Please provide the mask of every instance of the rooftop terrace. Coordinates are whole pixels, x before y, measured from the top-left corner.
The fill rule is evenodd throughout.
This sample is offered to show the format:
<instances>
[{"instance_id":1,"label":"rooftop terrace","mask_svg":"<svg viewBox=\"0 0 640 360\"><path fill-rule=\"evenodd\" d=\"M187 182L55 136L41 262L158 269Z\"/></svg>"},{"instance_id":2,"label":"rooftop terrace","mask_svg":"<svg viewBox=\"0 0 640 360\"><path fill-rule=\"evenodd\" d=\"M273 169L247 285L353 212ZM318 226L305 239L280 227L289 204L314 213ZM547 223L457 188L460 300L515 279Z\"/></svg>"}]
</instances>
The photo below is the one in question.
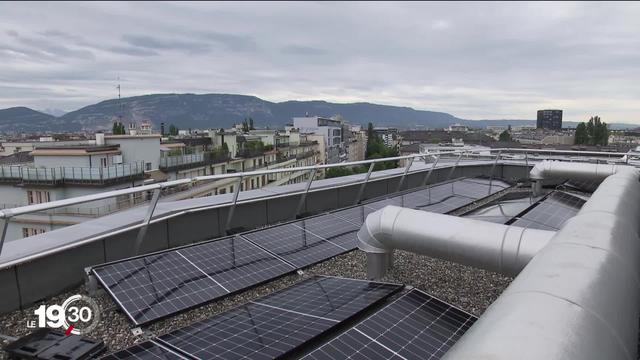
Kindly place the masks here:
<instances>
[{"instance_id":1,"label":"rooftop terrace","mask_svg":"<svg viewBox=\"0 0 640 360\"><path fill-rule=\"evenodd\" d=\"M372 299L371 287L381 286L368 282L366 295L337 295L354 291L358 286L349 285L337 293L325 287L321 301L313 290L295 303L310 304L289 309L287 301L272 302L320 281L315 275L370 280L377 255L362 245L362 231L379 215L399 207L415 211L409 215L427 220L437 216L481 223L513 229L525 229L521 234L560 234L587 206L598 183L572 174L533 180L543 187L530 186L530 169L546 156L497 150L492 154L458 156L457 152L427 161L408 161L409 167L271 188L179 201L160 201L155 205L132 209L5 245L0 256L0 291L8 296L0 299L0 327L4 335L19 336L30 332L23 325L40 303L60 303L73 293L94 295L102 310L103 319L88 336L104 340L116 358L132 358L132 354L171 353L177 358L209 358L213 354L275 357L264 351L275 348L289 358L342 358L356 347L368 358L442 358L451 350L465 350L485 315L495 313L497 306L488 307L508 293L514 277L499 267L487 272L493 262L468 263L489 249L458 257L453 249L426 256L400 248L391 251L390 267L378 281L409 286L363 306L362 299ZM572 163L598 167L615 175L615 165L586 165L600 154L572 154ZM295 332L297 322L314 317L314 322L306 328L323 329L322 321L337 322L316 334ZM386 328L411 329L405 345L396 348ZM250 339L237 325L227 328L229 319L240 316L252 320ZM282 313L296 316L286 327L290 334L266 326L278 322ZM474 232L472 227L446 230L490 241L490 233ZM560 358L596 358L612 348L592 352L592 357L575 357L590 345L574 344L575 353ZM609 154L596 160L601 163L625 163L629 159L614 158ZM207 276L175 278L190 273L184 268L193 266ZM414 316L396 314L419 303ZM131 290L141 286L156 289L147 295ZM336 320L336 310L342 313L350 308L355 314ZM217 343L226 330L236 341ZM529 274L527 266L513 283L522 286L518 279ZM217 347L214 353L199 353L215 343ZM544 319L548 331L556 326L552 319ZM130 330L141 325L143 332L135 336ZM289 171L317 171L317 166ZM424 228L440 233L435 223ZM232 343L243 346L227 353ZM510 238L505 234L503 247L508 247ZM336 284L353 284L346 280L335 280ZM275 335L284 337L269 346ZM393 324L374 330L388 320ZM616 352L627 347L619 341ZM603 325L589 324L586 329L598 328ZM561 341L572 341L568 332ZM521 255L533 250L523 246ZM636 358L635 351L622 358ZM118 352L137 343L135 348ZM539 344L540 338L527 340ZM359 336L371 339L363 343Z\"/></svg>"}]
</instances>

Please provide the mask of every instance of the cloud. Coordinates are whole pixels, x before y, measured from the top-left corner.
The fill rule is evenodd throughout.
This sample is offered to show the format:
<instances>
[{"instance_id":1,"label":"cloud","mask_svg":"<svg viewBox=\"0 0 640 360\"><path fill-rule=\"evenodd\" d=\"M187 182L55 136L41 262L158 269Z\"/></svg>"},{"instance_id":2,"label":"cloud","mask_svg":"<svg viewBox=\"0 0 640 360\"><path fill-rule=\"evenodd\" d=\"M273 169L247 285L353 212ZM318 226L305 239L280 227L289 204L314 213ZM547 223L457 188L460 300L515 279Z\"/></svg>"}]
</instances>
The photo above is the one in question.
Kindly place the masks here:
<instances>
[{"instance_id":1,"label":"cloud","mask_svg":"<svg viewBox=\"0 0 640 360\"><path fill-rule=\"evenodd\" d=\"M325 50L303 45L289 45L282 48L282 52L286 54L298 55L309 56L316 56L323 55L327 53Z\"/></svg>"},{"instance_id":2,"label":"cloud","mask_svg":"<svg viewBox=\"0 0 640 360\"><path fill-rule=\"evenodd\" d=\"M566 120L582 120L590 114L598 114L607 122L640 122L640 37L640 3L516 3L344 2L206 3L158 2L42 3L0 2L0 108L21 105L37 108L72 109L116 96L115 85L120 76L124 97L148 93L205 92L252 94L271 101L320 99L343 102L358 101L373 102L447 112L468 119L513 118L533 119L537 109L549 106L564 108Z\"/></svg>"}]
</instances>

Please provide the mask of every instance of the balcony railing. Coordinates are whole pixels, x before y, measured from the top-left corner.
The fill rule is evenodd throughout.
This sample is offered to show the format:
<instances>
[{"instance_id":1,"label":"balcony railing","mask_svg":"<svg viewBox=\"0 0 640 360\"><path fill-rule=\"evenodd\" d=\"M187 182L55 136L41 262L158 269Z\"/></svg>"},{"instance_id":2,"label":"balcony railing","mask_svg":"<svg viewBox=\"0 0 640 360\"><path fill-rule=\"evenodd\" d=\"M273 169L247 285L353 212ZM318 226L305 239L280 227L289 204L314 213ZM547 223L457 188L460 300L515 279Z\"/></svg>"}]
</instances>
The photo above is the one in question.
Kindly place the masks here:
<instances>
[{"instance_id":1,"label":"balcony railing","mask_svg":"<svg viewBox=\"0 0 640 360\"><path fill-rule=\"evenodd\" d=\"M209 153L204 153L202 154L196 154L177 156L166 157L160 158L159 168L163 170L171 170L189 168L225 162L229 160L229 156Z\"/></svg>"},{"instance_id":2,"label":"balcony railing","mask_svg":"<svg viewBox=\"0 0 640 360\"><path fill-rule=\"evenodd\" d=\"M115 165L104 167L68 167L38 168L22 166L0 166L0 182L10 182L36 184L103 184L144 177L144 163L135 163Z\"/></svg>"}]
</instances>

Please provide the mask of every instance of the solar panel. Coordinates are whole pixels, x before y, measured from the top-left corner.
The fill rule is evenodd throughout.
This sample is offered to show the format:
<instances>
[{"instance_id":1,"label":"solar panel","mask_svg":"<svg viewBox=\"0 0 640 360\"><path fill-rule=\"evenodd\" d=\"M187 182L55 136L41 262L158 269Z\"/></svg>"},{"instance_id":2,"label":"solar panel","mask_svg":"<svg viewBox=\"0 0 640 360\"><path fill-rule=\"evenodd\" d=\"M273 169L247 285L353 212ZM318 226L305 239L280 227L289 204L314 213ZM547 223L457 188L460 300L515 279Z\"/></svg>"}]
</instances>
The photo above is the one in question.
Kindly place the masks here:
<instances>
[{"instance_id":1,"label":"solar panel","mask_svg":"<svg viewBox=\"0 0 640 360\"><path fill-rule=\"evenodd\" d=\"M271 359L287 354L304 344L401 289L399 285L330 277L313 277L295 285L211 318L161 336L158 340L166 345L192 357L202 359Z\"/></svg>"},{"instance_id":2,"label":"solar panel","mask_svg":"<svg viewBox=\"0 0 640 360\"><path fill-rule=\"evenodd\" d=\"M355 249L357 245L357 232L361 226L345 219L343 219L332 214L329 214L301 220L299 225L306 231L312 234L320 237L335 244L347 249Z\"/></svg>"},{"instance_id":3,"label":"solar panel","mask_svg":"<svg viewBox=\"0 0 640 360\"><path fill-rule=\"evenodd\" d=\"M586 201L578 197L566 193L554 191L539 204L513 222L512 225L528 228L547 230L559 230L567 220L575 216L579 211Z\"/></svg>"},{"instance_id":4,"label":"solar panel","mask_svg":"<svg viewBox=\"0 0 640 360\"><path fill-rule=\"evenodd\" d=\"M326 240L320 236L305 230L306 222L300 221L293 222L244 234L242 236L263 248L275 254L298 268L308 266L343 253L352 249Z\"/></svg>"},{"instance_id":5,"label":"solar panel","mask_svg":"<svg viewBox=\"0 0 640 360\"><path fill-rule=\"evenodd\" d=\"M449 183L436 185L423 189L410 192L406 194L365 204L365 216L388 205L392 205L432 212L442 213L446 213L469 204L476 200L483 198L509 187L507 183L495 180L490 183L489 179L476 178L472 179L465 179L453 181Z\"/></svg>"},{"instance_id":6,"label":"solar panel","mask_svg":"<svg viewBox=\"0 0 640 360\"><path fill-rule=\"evenodd\" d=\"M365 217L364 212L364 206L358 206L350 208L346 209L332 212L330 214L340 218L344 219L357 225L363 225Z\"/></svg>"},{"instance_id":7,"label":"solar panel","mask_svg":"<svg viewBox=\"0 0 640 360\"><path fill-rule=\"evenodd\" d=\"M186 360L187 358L180 355L174 351L152 340L150 341L146 341L102 358L102 360L132 360L136 359L145 360Z\"/></svg>"},{"instance_id":8,"label":"solar panel","mask_svg":"<svg viewBox=\"0 0 640 360\"><path fill-rule=\"evenodd\" d=\"M236 291L294 271L294 268L244 239L236 236L156 254L116 262L93 268L93 272L104 287L134 323L140 325L207 302Z\"/></svg>"},{"instance_id":9,"label":"solar panel","mask_svg":"<svg viewBox=\"0 0 640 360\"><path fill-rule=\"evenodd\" d=\"M477 318L431 296L423 292L414 289L340 335L308 354L304 359L440 359L450 348L470 327Z\"/></svg>"}]
</instances>

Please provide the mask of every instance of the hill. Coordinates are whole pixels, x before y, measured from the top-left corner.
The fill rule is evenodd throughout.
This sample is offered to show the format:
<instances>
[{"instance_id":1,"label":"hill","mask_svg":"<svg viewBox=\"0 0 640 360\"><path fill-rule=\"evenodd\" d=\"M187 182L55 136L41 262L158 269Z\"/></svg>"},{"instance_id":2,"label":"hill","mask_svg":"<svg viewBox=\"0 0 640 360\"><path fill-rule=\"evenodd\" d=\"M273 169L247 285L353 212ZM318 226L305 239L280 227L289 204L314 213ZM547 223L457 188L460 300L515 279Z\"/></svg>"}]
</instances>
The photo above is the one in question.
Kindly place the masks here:
<instances>
[{"instance_id":1,"label":"hill","mask_svg":"<svg viewBox=\"0 0 640 360\"><path fill-rule=\"evenodd\" d=\"M228 127L249 117L253 118L257 127L279 128L290 122L293 117L306 115L331 116L340 115L352 123L364 124L371 122L379 126L392 126L402 128L412 128L417 127L440 128L456 123L461 123L475 128L491 125L535 125L535 120L469 120L458 118L448 113L411 109L413 108L367 103L334 103L323 101L287 101L278 103L263 100L254 96L226 94L154 94L127 98L106 100L56 117L23 107L0 110L0 131L32 132L37 131L79 131L111 130L113 122L121 117L124 123L150 120L157 130L163 121L167 127L172 123L180 129L195 128L202 129ZM629 124L612 124L612 128L629 127L637 127ZM567 127L575 126L575 123L566 122Z\"/></svg>"},{"instance_id":2,"label":"hill","mask_svg":"<svg viewBox=\"0 0 640 360\"><path fill-rule=\"evenodd\" d=\"M50 130L57 127L58 123L56 117L24 107L11 107L13 108L0 109L0 132L5 132L9 131L20 132L43 131Z\"/></svg>"}]
</instances>

